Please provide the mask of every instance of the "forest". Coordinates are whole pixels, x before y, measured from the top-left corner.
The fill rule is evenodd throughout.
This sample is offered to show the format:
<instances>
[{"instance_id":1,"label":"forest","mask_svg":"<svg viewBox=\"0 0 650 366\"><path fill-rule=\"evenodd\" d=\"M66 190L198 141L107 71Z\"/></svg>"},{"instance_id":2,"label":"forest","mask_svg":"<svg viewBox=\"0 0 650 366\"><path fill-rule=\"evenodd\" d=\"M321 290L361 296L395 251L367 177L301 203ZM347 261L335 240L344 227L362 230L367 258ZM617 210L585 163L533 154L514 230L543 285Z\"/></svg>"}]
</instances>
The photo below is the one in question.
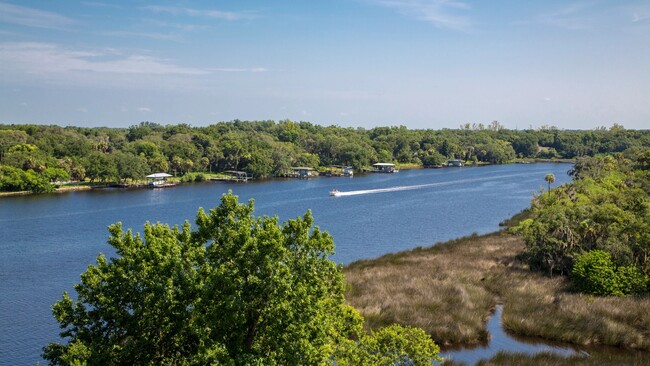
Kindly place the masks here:
<instances>
[{"instance_id":1,"label":"forest","mask_svg":"<svg viewBox=\"0 0 650 366\"><path fill-rule=\"evenodd\" d=\"M379 127L368 129L318 125L303 121L235 121L221 122L204 127L194 127L187 124L163 125L151 122L142 122L127 128L98 127L94 128L33 125L0 125L0 191L22 191L45 192L54 190L53 182L77 181L102 182L124 182L142 179L152 172L169 172L178 177L199 172L211 173L232 170L244 171L255 178L264 178L282 175L294 166L323 167L334 165L345 165L361 170L377 162L388 162L419 167L437 166L452 158L478 164L502 164L518 159L569 159L600 154L621 152L650 147L650 130L627 130L620 125L592 130L564 130L547 126L539 129L519 130L506 129L496 121L489 124L466 124L457 129L409 129L403 126Z\"/></svg>"}]
</instances>

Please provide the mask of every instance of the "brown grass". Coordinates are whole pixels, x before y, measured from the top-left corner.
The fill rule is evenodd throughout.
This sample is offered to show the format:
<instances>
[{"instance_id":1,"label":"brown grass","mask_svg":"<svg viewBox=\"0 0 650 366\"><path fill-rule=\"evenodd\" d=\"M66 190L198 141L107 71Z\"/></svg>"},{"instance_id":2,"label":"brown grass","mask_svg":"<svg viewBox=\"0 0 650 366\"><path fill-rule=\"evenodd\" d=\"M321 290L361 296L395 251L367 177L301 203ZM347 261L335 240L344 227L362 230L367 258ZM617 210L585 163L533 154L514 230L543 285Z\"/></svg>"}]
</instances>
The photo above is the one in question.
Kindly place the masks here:
<instances>
[{"instance_id":1,"label":"brown grass","mask_svg":"<svg viewBox=\"0 0 650 366\"><path fill-rule=\"evenodd\" d=\"M352 263L344 269L349 287L346 300L364 315L368 327L374 328L393 323L416 326L426 330L439 345L473 344L486 341L485 322L498 302L504 303L503 319L505 327L513 333L585 345L599 344L646 350L650 350L650 298L591 297L570 292L568 279L561 277L549 277L529 271L528 267L515 257L525 246L520 238L500 232L488 235L464 238L428 248L388 255L375 259Z\"/></svg>"}]
</instances>

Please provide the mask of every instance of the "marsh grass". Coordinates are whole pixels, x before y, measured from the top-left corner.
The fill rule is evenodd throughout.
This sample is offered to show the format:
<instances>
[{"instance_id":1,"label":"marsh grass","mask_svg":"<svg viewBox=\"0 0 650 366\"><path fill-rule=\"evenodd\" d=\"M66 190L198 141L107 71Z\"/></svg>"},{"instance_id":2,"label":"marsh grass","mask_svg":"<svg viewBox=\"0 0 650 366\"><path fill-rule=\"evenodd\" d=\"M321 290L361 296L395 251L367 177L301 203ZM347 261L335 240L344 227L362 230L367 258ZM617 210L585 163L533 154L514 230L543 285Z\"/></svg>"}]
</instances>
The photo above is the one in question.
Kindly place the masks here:
<instances>
[{"instance_id":1,"label":"marsh grass","mask_svg":"<svg viewBox=\"0 0 650 366\"><path fill-rule=\"evenodd\" d=\"M503 231L483 236L472 236L432 246L353 263L344 268L349 288L345 299L365 316L367 327L374 328L393 323L416 326L425 329L439 345L465 345L483 343L488 339L484 324L499 302L504 304L503 317L504 326L510 332L518 335L531 336L583 345L606 345L650 351L650 298L616 297L592 297L571 292L569 280L562 276L550 277L530 271L517 257L524 248L524 241Z\"/></svg>"},{"instance_id":2,"label":"marsh grass","mask_svg":"<svg viewBox=\"0 0 650 366\"><path fill-rule=\"evenodd\" d=\"M565 358L559 355L551 353L540 353L531 356L526 354L514 353L505 353L501 352L488 360L478 361L477 366L560 366L607 366L618 365L641 366L647 366L650 362L647 354L641 353L624 354L598 353L593 353L588 356L584 355L578 355ZM450 362L445 362L444 366L459 365L461 364Z\"/></svg>"}]
</instances>

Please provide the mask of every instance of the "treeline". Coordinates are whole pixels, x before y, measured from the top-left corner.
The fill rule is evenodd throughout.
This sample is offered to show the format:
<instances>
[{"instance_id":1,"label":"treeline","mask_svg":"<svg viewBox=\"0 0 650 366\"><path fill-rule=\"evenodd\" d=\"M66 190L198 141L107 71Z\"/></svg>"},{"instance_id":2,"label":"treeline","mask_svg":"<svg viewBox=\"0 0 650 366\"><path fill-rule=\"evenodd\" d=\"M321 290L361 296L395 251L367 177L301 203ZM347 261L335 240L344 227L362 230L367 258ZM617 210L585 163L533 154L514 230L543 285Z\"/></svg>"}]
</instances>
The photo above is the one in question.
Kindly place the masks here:
<instances>
[{"instance_id":1,"label":"treeline","mask_svg":"<svg viewBox=\"0 0 650 366\"><path fill-rule=\"evenodd\" d=\"M531 210L532 217L521 222L515 230L522 234L526 243L525 256L531 268L548 272L571 275L576 290L600 295L629 295L649 293L650 280L650 149L640 150L627 149L626 153L580 159L570 172L574 181L537 196L534 200Z\"/></svg>"},{"instance_id":2,"label":"treeline","mask_svg":"<svg viewBox=\"0 0 650 366\"><path fill-rule=\"evenodd\" d=\"M167 125L145 122L126 128L92 128L28 125L0 125L0 191L30 190L47 191L52 189L50 182L67 180L116 181L139 179L152 172L170 172L178 176L192 172L218 172L226 170L240 170L259 178L284 174L293 166L318 167L332 165L348 165L360 170L376 162L433 166L445 163L447 159L461 159L469 162L499 164L518 158L572 158L650 146L650 130L626 130L620 126L587 131L568 131L551 127L521 131L504 129L497 121L489 125L465 125L458 129L428 130L410 130L405 127L345 128L334 126L324 127L307 122L279 121L235 121L194 128L188 124Z\"/></svg>"}]
</instances>

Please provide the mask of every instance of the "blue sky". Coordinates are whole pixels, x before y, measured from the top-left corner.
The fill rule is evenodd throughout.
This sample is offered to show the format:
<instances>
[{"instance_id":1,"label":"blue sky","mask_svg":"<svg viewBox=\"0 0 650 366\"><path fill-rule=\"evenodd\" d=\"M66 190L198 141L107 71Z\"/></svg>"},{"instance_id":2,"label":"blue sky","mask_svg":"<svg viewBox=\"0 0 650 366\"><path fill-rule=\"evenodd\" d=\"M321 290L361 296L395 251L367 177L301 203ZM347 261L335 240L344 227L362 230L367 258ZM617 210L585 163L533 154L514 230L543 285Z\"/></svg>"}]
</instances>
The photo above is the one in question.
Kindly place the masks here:
<instances>
[{"instance_id":1,"label":"blue sky","mask_svg":"<svg viewBox=\"0 0 650 366\"><path fill-rule=\"evenodd\" d=\"M217 1L0 1L0 123L24 123L124 127L144 121L202 126L220 121L280 119L303 120L319 124L361 127L405 125L411 128L455 128L465 123L488 123L495 120L509 128L536 128L547 124L567 129L587 129L619 123L627 128L650 129L650 1L486 1L442 0Z\"/></svg>"}]
</instances>

